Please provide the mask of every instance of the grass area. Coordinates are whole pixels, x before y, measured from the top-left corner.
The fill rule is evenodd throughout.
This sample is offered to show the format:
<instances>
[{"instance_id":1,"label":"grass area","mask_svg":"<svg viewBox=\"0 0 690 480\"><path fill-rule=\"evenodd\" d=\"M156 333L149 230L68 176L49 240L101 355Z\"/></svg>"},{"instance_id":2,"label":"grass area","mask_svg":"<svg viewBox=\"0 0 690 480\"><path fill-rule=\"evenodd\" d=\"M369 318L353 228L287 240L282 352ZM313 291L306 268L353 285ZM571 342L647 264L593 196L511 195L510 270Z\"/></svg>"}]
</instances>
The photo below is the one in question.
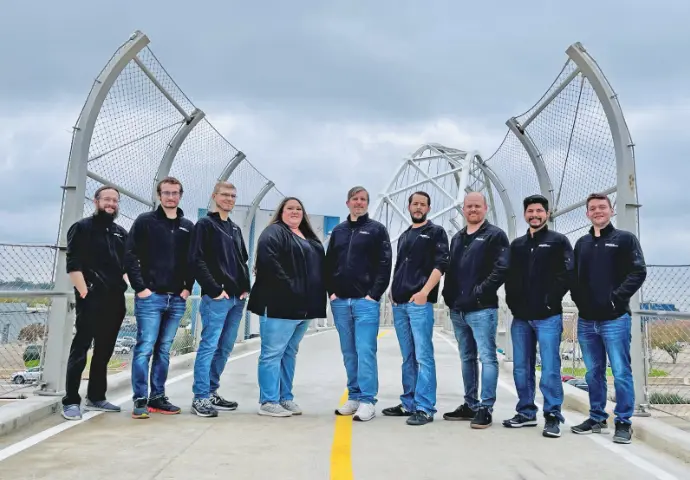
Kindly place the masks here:
<instances>
[{"instance_id":1,"label":"grass area","mask_svg":"<svg viewBox=\"0 0 690 480\"><path fill-rule=\"evenodd\" d=\"M570 375L579 378L584 378L586 371L584 367L580 368L564 367L561 372L562 375ZM664 377L668 376L668 372L661 370L656 369L652 369L649 373L648 377ZM611 377L613 376L610 366L606 371L606 377ZM536 369L540 371L542 366L537 366Z\"/></svg>"}]
</instances>

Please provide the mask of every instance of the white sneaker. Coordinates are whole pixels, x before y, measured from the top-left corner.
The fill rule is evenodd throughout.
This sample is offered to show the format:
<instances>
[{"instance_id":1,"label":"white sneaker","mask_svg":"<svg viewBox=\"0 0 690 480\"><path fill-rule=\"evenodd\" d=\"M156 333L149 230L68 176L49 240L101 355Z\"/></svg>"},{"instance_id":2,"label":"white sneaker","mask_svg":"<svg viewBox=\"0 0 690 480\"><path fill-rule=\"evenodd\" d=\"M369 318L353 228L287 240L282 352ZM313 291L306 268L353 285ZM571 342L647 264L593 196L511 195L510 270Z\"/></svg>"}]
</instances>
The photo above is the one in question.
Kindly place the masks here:
<instances>
[{"instance_id":1,"label":"white sneaker","mask_svg":"<svg viewBox=\"0 0 690 480\"><path fill-rule=\"evenodd\" d=\"M361 421L368 421L374 418L376 414L376 410L374 405L370 403L361 403L358 408L352 420Z\"/></svg>"},{"instance_id":2,"label":"white sneaker","mask_svg":"<svg viewBox=\"0 0 690 480\"><path fill-rule=\"evenodd\" d=\"M360 405L359 401L353 400L348 400L347 402L335 411L336 414L345 416L348 415L353 415L358 409Z\"/></svg>"},{"instance_id":3,"label":"white sneaker","mask_svg":"<svg viewBox=\"0 0 690 480\"><path fill-rule=\"evenodd\" d=\"M292 416L292 412L286 409L278 403L265 403L259 406L258 415L280 417L287 417Z\"/></svg>"},{"instance_id":4,"label":"white sneaker","mask_svg":"<svg viewBox=\"0 0 690 480\"><path fill-rule=\"evenodd\" d=\"M281 402L280 400L280 405L285 409L289 411L294 415L301 415L302 411L298 404L291 400L282 400Z\"/></svg>"}]
</instances>

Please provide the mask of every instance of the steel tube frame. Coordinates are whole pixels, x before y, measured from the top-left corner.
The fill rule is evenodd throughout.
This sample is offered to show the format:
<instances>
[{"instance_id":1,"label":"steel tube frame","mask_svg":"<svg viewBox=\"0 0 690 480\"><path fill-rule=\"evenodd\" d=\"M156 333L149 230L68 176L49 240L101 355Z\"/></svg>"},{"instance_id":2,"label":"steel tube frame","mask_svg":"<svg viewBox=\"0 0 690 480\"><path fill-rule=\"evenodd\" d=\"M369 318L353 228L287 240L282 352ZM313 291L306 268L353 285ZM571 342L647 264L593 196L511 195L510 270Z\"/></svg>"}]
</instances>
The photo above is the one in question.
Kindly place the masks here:
<instances>
[{"instance_id":1,"label":"steel tube frame","mask_svg":"<svg viewBox=\"0 0 690 480\"><path fill-rule=\"evenodd\" d=\"M90 171L87 171L87 177L92 179L104 185L116 188L120 193L120 194L142 203L153 208L154 204L150 201L122 187L115 183L108 180L101 176Z\"/></svg>"},{"instance_id":2,"label":"steel tube frame","mask_svg":"<svg viewBox=\"0 0 690 480\"><path fill-rule=\"evenodd\" d=\"M569 83L581 73L580 68L576 68L573 72L572 71L560 85L544 100L540 103L538 108L526 119L522 123L522 128L526 129L529 124L557 97Z\"/></svg>"},{"instance_id":3,"label":"steel tube frame","mask_svg":"<svg viewBox=\"0 0 690 480\"><path fill-rule=\"evenodd\" d=\"M190 119L177 131L172 139L169 143L159 165L159 167L153 181L152 193L151 200L155 208L159 202L157 190L157 186L159 181L168 176L175 158L179 150L186 139L191 132L206 115L201 109L195 109L192 113Z\"/></svg>"},{"instance_id":4,"label":"steel tube frame","mask_svg":"<svg viewBox=\"0 0 690 480\"><path fill-rule=\"evenodd\" d=\"M63 188L63 203L58 242L58 255L55 273L54 292L59 293L71 290L72 286L66 271L66 254L67 232L70 226L83 217L86 186L88 155L96 121L105 100L112 86L123 70L149 42L148 36L137 30L97 77L86 101L74 130L65 184ZM74 304L68 300L68 296L55 296L52 303L47 323L49 334L46 341L42 378L37 393L41 395L62 395L65 388L65 374L74 321Z\"/></svg>"},{"instance_id":5,"label":"steel tube frame","mask_svg":"<svg viewBox=\"0 0 690 480\"><path fill-rule=\"evenodd\" d=\"M586 205L586 198L580 201L558 210L554 211L551 216L553 219L577 209ZM600 192L604 194L608 195L617 191L617 187L612 187Z\"/></svg>"},{"instance_id":6,"label":"steel tube frame","mask_svg":"<svg viewBox=\"0 0 690 480\"><path fill-rule=\"evenodd\" d=\"M633 150L634 146L621 108L617 100L617 96L594 60L579 42L570 46L565 52L575 62L582 74L589 82L596 94L605 112L611 133L616 157L617 175L616 201L618 210L617 215L617 228L625 230L639 236L638 213L639 205L637 195L635 167ZM647 380L643 340L643 324L640 313L633 313L632 318L631 364L633 372L636 409L636 415L648 416L646 409L648 402L646 385ZM631 311L638 311L640 302L640 290L630 300Z\"/></svg>"},{"instance_id":7,"label":"steel tube frame","mask_svg":"<svg viewBox=\"0 0 690 480\"><path fill-rule=\"evenodd\" d=\"M246 157L245 153L238 151L221 173L217 180L219 182L223 182L227 181L233 172L237 167ZM207 209L211 211L213 201L211 195L208 202Z\"/></svg>"},{"instance_id":8,"label":"steel tube frame","mask_svg":"<svg viewBox=\"0 0 690 480\"><path fill-rule=\"evenodd\" d=\"M138 66L149 79L174 107L180 114L184 117L185 121L189 123L191 119L190 115L186 112L172 96L163 86L156 77L136 55L133 59Z\"/></svg>"}]
</instances>

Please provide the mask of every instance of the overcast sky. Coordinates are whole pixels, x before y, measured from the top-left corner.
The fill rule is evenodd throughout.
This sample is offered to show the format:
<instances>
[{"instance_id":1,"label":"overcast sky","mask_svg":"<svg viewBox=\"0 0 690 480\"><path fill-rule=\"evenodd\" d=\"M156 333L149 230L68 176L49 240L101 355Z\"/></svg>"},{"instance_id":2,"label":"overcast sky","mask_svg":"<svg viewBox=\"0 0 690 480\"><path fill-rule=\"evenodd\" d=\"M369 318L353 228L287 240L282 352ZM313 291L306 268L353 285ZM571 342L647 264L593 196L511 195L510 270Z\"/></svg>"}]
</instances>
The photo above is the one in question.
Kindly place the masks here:
<instances>
[{"instance_id":1,"label":"overcast sky","mask_svg":"<svg viewBox=\"0 0 690 480\"><path fill-rule=\"evenodd\" d=\"M429 1L424 8L421 2L382 0L374 2L324 2L148 1L120 1L102 5L80 0L61 2L42 0L31 2L3 2L0 31L0 242L54 242L72 127L93 80L115 49L137 28L149 35L152 50L191 100L207 113L209 120L285 193L299 195L312 213L345 216L344 195L351 185L362 183L375 195L382 190L402 158L429 141L464 149L479 149L487 158L505 136L505 120L528 109L549 86L566 60L565 49L579 40L597 60L618 93L636 145L643 245L648 263L690 263L690 213L681 204L688 196L690 138L686 126L690 111L690 69L688 65L690 1L625 2L582 2L481 2Z\"/></svg>"}]
</instances>

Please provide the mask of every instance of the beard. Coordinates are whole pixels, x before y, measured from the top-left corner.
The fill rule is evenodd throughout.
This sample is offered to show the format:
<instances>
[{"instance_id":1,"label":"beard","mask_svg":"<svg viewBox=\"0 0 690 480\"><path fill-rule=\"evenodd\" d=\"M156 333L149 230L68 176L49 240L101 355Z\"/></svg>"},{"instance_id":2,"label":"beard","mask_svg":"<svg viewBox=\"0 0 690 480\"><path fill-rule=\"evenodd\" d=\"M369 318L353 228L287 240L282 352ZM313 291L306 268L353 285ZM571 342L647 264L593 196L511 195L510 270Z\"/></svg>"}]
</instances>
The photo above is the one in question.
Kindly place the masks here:
<instances>
[{"instance_id":1,"label":"beard","mask_svg":"<svg viewBox=\"0 0 690 480\"><path fill-rule=\"evenodd\" d=\"M530 219L528 223L531 228L538 229L545 225L547 223L548 219L547 219L534 218ZM536 220L540 222L539 225L535 226L531 222L535 220Z\"/></svg>"},{"instance_id":2,"label":"beard","mask_svg":"<svg viewBox=\"0 0 690 480\"><path fill-rule=\"evenodd\" d=\"M413 215L411 215L411 218L412 222L416 224L423 223L425 222L427 218L427 214L424 214L420 217L416 217Z\"/></svg>"},{"instance_id":3,"label":"beard","mask_svg":"<svg viewBox=\"0 0 690 480\"><path fill-rule=\"evenodd\" d=\"M119 212L120 211L116 209L113 213L109 213L107 212L103 209L98 208L96 212L94 212L94 217L99 220L105 220L103 221L113 222L118 216Z\"/></svg>"}]
</instances>

